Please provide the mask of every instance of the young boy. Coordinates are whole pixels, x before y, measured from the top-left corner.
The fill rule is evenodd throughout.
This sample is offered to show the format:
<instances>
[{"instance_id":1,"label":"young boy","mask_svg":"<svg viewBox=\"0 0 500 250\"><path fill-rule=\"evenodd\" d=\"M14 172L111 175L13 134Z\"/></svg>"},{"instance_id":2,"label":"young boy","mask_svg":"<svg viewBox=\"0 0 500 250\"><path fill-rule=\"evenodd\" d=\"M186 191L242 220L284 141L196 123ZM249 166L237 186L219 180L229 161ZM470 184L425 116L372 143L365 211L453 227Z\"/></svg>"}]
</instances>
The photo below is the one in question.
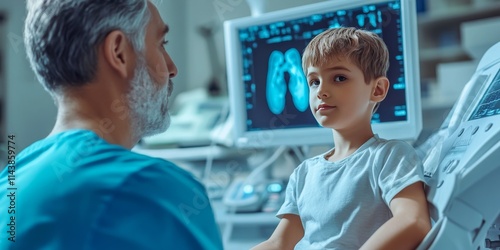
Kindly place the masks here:
<instances>
[{"instance_id":1,"label":"young boy","mask_svg":"<svg viewBox=\"0 0 500 250\"><path fill-rule=\"evenodd\" d=\"M297 167L290 177L286 192L286 200L276 215L282 220L268 240L258 245L255 249L415 249L430 229L430 222L423 184L422 166L413 148L408 144L401 141L380 139L371 129L371 118L378 105L385 97L389 88L389 82L386 75L389 65L388 51L382 39L373 33L352 28L338 28L327 30L314 38L305 49L303 57L303 68L309 84L311 111L321 126L332 129L335 147L325 153L307 160Z\"/></svg>"}]
</instances>

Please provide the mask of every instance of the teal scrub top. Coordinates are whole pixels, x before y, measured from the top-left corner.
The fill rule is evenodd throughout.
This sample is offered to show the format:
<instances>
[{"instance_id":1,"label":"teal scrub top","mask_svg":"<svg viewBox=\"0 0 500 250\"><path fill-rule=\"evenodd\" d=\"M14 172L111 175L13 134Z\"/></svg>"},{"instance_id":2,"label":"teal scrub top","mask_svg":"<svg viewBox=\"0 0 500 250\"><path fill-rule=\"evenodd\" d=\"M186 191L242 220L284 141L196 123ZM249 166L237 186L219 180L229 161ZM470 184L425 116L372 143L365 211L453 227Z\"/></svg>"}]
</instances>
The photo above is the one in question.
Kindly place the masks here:
<instances>
[{"instance_id":1,"label":"teal scrub top","mask_svg":"<svg viewBox=\"0 0 500 250\"><path fill-rule=\"evenodd\" d=\"M216 224L211 206L204 187L189 173L168 161L135 153L123 147L107 143L90 130L71 130L44 139L33 144L18 154L15 160L15 172L9 174L9 166L0 173L0 249L48 249L52 250L101 249L223 249L219 229Z\"/></svg>"}]
</instances>

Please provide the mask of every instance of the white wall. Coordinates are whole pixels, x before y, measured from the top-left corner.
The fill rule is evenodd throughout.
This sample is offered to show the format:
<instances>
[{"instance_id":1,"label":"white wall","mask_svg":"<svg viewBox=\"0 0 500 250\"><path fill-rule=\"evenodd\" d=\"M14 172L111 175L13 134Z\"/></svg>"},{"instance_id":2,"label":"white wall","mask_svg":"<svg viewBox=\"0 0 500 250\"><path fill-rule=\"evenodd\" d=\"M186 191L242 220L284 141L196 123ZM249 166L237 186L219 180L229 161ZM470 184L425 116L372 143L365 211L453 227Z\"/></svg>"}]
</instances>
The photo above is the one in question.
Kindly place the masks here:
<instances>
[{"instance_id":1,"label":"white wall","mask_svg":"<svg viewBox=\"0 0 500 250\"><path fill-rule=\"evenodd\" d=\"M6 53L5 61L6 101L6 133L15 135L15 141L18 152L34 141L45 137L50 131L53 125L56 114L56 109L50 96L37 81L32 71L26 58L25 50L22 36L23 34L24 20L26 16L25 5L25 1L6 1L2 0L0 3L0 10L7 13L6 28L7 35L4 50Z\"/></svg>"}]
</instances>

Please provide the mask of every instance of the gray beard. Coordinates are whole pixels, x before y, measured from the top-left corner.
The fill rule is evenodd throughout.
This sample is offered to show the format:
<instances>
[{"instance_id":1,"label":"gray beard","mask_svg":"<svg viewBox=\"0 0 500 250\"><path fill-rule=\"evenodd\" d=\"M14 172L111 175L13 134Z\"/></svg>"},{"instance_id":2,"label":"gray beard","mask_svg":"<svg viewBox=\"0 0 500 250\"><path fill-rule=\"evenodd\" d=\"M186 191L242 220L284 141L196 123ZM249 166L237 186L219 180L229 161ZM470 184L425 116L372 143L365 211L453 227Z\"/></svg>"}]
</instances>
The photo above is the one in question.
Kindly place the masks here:
<instances>
[{"instance_id":1,"label":"gray beard","mask_svg":"<svg viewBox=\"0 0 500 250\"><path fill-rule=\"evenodd\" d=\"M134 77L131 82L131 89L127 96L127 100L130 108L130 114L132 130L133 134L138 138L155 135L163 132L167 130L170 124L170 116L168 112L169 97L172 90L172 83L170 80L168 84L163 84L155 83L148 71L148 69L144 58L139 57Z\"/></svg>"}]
</instances>

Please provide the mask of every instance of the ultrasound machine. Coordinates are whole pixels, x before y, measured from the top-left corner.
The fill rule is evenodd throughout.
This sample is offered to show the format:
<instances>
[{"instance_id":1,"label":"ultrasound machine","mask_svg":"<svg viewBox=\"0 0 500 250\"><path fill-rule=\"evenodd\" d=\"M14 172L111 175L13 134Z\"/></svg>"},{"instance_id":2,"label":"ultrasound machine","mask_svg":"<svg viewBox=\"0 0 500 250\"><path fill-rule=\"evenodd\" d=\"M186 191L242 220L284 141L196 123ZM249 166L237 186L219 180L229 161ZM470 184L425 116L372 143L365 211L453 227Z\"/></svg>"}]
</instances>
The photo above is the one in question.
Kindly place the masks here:
<instances>
[{"instance_id":1,"label":"ultrasound machine","mask_svg":"<svg viewBox=\"0 0 500 250\"><path fill-rule=\"evenodd\" d=\"M427 192L428 200L431 206L431 218L434 225L419 249L500 249L500 188L499 184L500 176L500 42L488 50L481 60L474 74L457 102L456 107L450 115L456 125L449 127L450 131L449 136L431 150L424 164L425 175L428 181Z\"/></svg>"},{"instance_id":2,"label":"ultrasound machine","mask_svg":"<svg viewBox=\"0 0 500 250\"><path fill-rule=\"evenodd\" d=\"M416 31L416 0L334 0L268 13L255 17L249 17L226 21L224 25L227 72L231 114L233 146L242 148L255 147L301 146L319 144L332 144L331 132L317 124L307 107L308 92L300 62L300 55L307 44L314 36L329 28L344 26L351 26L373 31L383 38L389 49L390 63L388 74L391 86L387 96L372 119L374 132L387 139L398 139L414 142L420 134L422 127L418 50L418 41ZM500 110L500 42L486 52L438 134L430 137L424 144L430 146L422 153L426 183L426 191L431 213L432 229L417 249L425 249L500 249Z\"/></svg>"}]
</instances>

